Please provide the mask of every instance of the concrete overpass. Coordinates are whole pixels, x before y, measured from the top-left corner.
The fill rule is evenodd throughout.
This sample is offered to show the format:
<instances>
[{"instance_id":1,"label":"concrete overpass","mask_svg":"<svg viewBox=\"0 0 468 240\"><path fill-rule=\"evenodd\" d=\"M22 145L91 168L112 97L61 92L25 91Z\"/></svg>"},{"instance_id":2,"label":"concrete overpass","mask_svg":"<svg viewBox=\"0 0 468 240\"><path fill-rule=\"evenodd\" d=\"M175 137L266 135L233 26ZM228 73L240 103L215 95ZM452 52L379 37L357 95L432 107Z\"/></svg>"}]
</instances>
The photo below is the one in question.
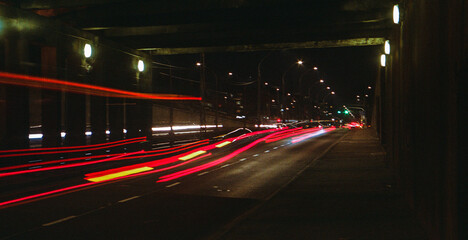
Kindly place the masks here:
<instances>
[{"instance_id":1,"label":"concrete overpass","mask_svg":"<svg viewBox=\"0 0 468 240\"><path fill-rule=\"evenodd\" d=\"M387 160L396 174L399 188L416 213L431 239L466 239L467 214L465 204L467 200L466 154L463 148L467 141L462 134L467 127L461 115L466 107L467 100L463 90L463 83L467 76L467 4L461 1L346 1L225 1L174 1L163 3L152 1L144 1L140 4L124 0L74 1L26 0L22 1L2 1L8 6L1 6L0 16L4 19L35 19L53 29L60 29L60 33L77 36L90 41L106 43L109 48L118 49L149 60L154 55L188 54L212 52L227 52L382 45L385 39L390 39L392 52L387 56L387 66L381 68L377 79L372 124L378 132L380 140L387 153ZM20 133L25 140L28 123L16 119L27 119L27 91L3 86L2 109L2 129L17 127L23 130L19 132L3 131L2 136L3 140ZM25 62L29 55L24 51L28 37L12 30L3 40L5 63L1 70L12 72L33 73ZM151 92L151 72L136 79L134 72L127 71L125 77L113 75L118 82L106 82L101 75L111 71L111 67L102 62L93 73L101 80L92 84L117 87L123 89ZM58 67L41 71L44 76L59 77L70 76L80 82L84 69L78 68L62 72L64 61L57 61ZM69 107L75 108L76 112L68 113L70 117L77 113L84 118L86 110L72 102L84 99L78 96L70 96ZM398 2L402 18L398 24L393 24L391 20L392 6ZM96 99L98 108L92 110L99 118L91 121L102 122L103 99ZM81 131L84 127L84 120L72 120L70 131ZM47 30L41 28L33 38L40 42ZM45 117L49 126L58 126L57 119ZM111 50L103 53L108 59L119 55ZM60 41L46 39L48 46L58 46ZM70 47L58 54L59 58L75 50ZM45 106L44 111L57 111L57 105ZM32 17L28 12L34 12L48 18ZM81 59L70 57L67 62L76 61L79 66ZM135 112L145 112L145 104ZM122 115L121 109L109 114ZM61 97L53 94L49 97L56 100ZM116 123L115 129L121 128L122 123Z\"/></svg>"}]
</instances>

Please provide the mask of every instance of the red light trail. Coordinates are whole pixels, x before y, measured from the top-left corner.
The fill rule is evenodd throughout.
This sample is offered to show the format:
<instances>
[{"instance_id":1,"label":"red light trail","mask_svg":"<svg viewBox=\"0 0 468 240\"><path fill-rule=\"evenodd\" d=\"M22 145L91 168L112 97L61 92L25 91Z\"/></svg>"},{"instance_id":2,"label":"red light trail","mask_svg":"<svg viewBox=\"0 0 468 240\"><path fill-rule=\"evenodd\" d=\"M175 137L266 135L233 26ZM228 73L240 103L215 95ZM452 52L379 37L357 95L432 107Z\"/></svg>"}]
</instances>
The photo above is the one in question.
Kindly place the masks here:
<instances>
[{"instance_id":1,"label":"red light trail","mask_svg":"<svg viewBox=\"0 0 468 240\"><path fill-rule=\"evenodd\" d=\"M182 95L168 94L158 94L134 92L93 85L71 82L55 79L32 76L16 74L12 73L0 72L0 83L23 86L28 87L32 87L53 90L70 92L82 94L87 94L97 96L121 98L147 99L150 100L195 100L200 101L201 97L195 97Z\"/></svg>"},{"instance_id":2,"label":"red light trail","mask_svg":"<svg viewBox=\"0 0 468 240\"><path fill-rule=\"evenodd\" d=\"M32 195L3 202L0 202L0 207L11 204L43 197L72 190L86 187L106 182L146 175L158 172L161 172L179 167L198 160L212 155L212 153L207 153L189 160L168 167L121 176L118 175L119 172L124 174L127 171L137 170L140 168L152 168L178 162L180 157L188 155L184 153L171 157L143 163L91 173L85 174L85 180L113 174L117 177L110 176L104 180L96 182L91 182L87 183ZM270 139L285 138L294 136L291 143L295 143L336 129L334 128L320 130L316 129L300 130L301 134L297 134L297 129L292 129L286 130L278 129L254 132L237 137L221 141L222 142L229 141L233 141L247 137L263 133L273 133L255 140L247 145L237 149L225 156L213 161L194 167L183 170L173 173L161 176L157 182L166 182L172 180L213 167L229 160L255 146L260 143ZM195 151L210 150L215 149L219 142L210 145L202 146L208 143L208 139L177 147L146 152L142 151L118 155L107 159L97 160L100 161L121 160L134 157L144 157L140 155L145 153L144 158L158 155L167 154L181 151L196 147L201 147L191 151L190 154ZM80 164L87 164L85 163L77 163ZM60 167L67 167L65 166L57 166Z\"/></svg>"}]
</instances>

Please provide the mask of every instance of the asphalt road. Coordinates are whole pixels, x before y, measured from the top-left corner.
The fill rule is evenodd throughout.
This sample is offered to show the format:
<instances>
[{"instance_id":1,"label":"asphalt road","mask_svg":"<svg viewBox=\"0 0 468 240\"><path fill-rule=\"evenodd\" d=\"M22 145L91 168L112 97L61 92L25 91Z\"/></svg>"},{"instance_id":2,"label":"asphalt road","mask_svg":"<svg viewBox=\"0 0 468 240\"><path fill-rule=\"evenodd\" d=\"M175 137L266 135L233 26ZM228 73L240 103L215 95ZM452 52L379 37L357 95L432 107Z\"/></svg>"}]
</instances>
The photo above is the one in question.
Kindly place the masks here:
<instances>
[{"instance_id":1,"label":"asphalt road","mask_svg":"<svg viewBox=\"0 0 468 240\"><path fill-rule=\"evenodd\" d=\"M339 129L293 144L289 138L269 143L262 142L218 165L166 182L160 182L162 176L213 161L251 143L254 139L246 139L214 150L212 155L195 162L163 172L107 182L56 194L26 202L5 206L0 209L0 239L204 239L213 237L226 230L233 224L258 206L272 197L297 176L314 160L326 152L346 131ZM36 181L31 187L26 186L28 174L9 179L12 186L19 181L24 181L21 190L15 191L11 189L0 197L10 197L36 191L36 188L51 189L83 181L82 174L91 169L82 168L73 170L70 178L63 178L64 172L41 181ZM3 182L2 188L9 185Z\"/></svg>"}]
</instances>

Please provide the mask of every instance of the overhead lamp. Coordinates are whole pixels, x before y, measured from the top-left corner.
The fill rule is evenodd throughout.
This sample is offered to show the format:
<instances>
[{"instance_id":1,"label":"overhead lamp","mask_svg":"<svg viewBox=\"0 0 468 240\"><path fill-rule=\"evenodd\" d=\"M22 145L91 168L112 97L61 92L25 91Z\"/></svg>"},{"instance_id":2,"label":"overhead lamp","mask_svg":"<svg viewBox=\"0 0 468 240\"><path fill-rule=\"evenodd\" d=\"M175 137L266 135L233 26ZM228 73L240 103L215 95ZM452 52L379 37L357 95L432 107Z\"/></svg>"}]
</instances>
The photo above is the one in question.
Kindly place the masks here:
<instances>
[{"instance_id":1,"label":"overhead lamp","mask_svg":"<svg viewBox=\"0 0 468 240\"><path fill-rule=\"evenodd\" d=\"M382 67L385 67L386 65L386 55L384 54L382 54L380 58L380 62Z\"/></svg>"},{"instance_id":2,"label":"overhead lamp","mask_svg":"<svg viewBox=\"0 0 468 240\"><path fill-rule=\"evenodd\" d=\"M142 60L138 60L138 65L137 65L139 72L143 72L145 68L144 62Z\"/></svg>"},{"instance_id":3,"label":"overhead lamp","mask_svg":"<svg viewBox=\"0 0 468 240\"><path fill-rule=\"evenodd\" d=\"M384 46L384 50L385 54L390 54L390 41L388 40L386 40Z\"/></svg>"},{"instance_id":4,"label":"overhead lamp","mask_svg":"<svg viewBox=\"0 0 468 240\"><path fill-rule=\"evenodd\" d=\"M395 24L399 24L400 18L400 14L399 7L398 5L394 5L393 10L393 21Z\"/></svg>"},{"instance_id":5,"label":"overhead lamp","mask_svg":"<svg viewBox=\"0 0 468 240\"><path fill-rule=\"evenodd\" d=\"M84 54L85 58L87 58L91 57L92 53L92 49L91 45L87 43L86 45L85 43L84 50Z\"/></svg>"}]
</instances>

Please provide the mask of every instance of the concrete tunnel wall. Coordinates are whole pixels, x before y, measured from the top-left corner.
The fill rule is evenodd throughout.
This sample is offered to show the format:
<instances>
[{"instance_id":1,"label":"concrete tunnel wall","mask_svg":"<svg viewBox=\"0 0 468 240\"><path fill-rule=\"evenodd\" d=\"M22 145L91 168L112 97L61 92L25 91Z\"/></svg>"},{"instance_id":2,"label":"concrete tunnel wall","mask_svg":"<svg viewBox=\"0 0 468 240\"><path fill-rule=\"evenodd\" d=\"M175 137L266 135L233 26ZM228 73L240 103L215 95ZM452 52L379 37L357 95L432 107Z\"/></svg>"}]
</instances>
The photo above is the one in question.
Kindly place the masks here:
<instances>
[{"instance_id":1,"label":"concrete tunnel wall","mask_svg":"<svg viewBox=\"0 0 468 240\"><path fill-rule=\"evenodd\" d=\"M411 1L400 2L401 20L400 25L395 25L389 38L391 42L391 52L387 60L388 66L381 69L376 88L375 120L373 125L377 128L391 164L397 175L398 186L417 215L430 239L468 239L466 210L467 196L467 170L465 162L467 158L462 146L466 146L466 140L461 134L467 127L460 113L466 109L466 96L463 92L462 82L467 80L467 15L467 4L463 1L448 0L428 1L419 0Z\"/></svg>"}]
</instances>

